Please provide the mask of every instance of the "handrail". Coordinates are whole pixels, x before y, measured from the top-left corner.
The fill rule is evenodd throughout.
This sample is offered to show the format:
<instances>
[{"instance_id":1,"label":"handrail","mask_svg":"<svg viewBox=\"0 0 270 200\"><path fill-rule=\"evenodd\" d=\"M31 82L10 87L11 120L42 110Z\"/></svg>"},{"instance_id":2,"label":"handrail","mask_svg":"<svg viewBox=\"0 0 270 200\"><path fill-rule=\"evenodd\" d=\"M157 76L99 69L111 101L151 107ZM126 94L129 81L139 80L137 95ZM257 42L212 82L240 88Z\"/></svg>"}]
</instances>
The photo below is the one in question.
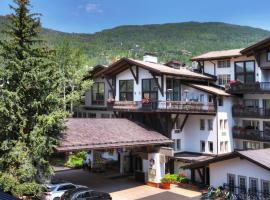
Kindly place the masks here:
<instances>
[{"instance_id":1,"label":"handrail","mask_svg":"<svg viewBox=\"0 0 270 200\"><path fill-rule=\"evenodd\" d=\"M264 131L256 130L241 128L233 128L232 133L233 131L233 136L234 138L243 139L258 141L270 141L270 132L268 131Z\"/></svg>"},{"instance_id":2,"label":"handrail","mask_svg":"<svg viewBox=\"0 0 270 200\"><path fill-rule=\"evenodd\" d=\"M213 103L207 103L192 101L152 101L148 102L138 101L115 101L109 105L108 103L108 106L115 110L119 109L120 110L134 110L153 111L157 110L162 111L185 111L204 112L213 112L211 113L217 112Z\"/></svg>"},{"instance_id":3,"label":"handrail","mask_svg":"<svg viewBox=\"0 0 270 200\"><path fill-rule=\"evenodd\" d=\"M233 93L246 93L244 92L251 93L269 92L270 92L270 82L257 82L253 83L240 83L232 85L230 85L230 92Z\"/></svg>"},{"instance_id":4,"label":"handrail","mask_svg":"<svg viewBox=\"0 0 270 200\"><path fill-rule=\"evenodd\" d=\"M265 118L270 117L270 109L260 108L254 107L250 107L238 105L234 105L232 108L232 112L233 116L238 117L252 117Z\"/></svg>"}]
</instances>

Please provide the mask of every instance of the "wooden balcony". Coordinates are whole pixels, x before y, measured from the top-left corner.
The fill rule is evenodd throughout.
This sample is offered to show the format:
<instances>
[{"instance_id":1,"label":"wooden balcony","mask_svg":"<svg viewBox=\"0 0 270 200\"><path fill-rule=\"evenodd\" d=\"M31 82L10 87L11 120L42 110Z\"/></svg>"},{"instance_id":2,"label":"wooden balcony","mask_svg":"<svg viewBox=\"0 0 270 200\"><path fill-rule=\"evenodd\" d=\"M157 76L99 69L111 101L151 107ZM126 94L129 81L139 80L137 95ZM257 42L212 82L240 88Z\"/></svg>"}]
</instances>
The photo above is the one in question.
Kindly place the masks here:
<instances>
[{"instance_id":1,"label":"wooden balcony","mask_svg":"<svg viewBox=\"0 0 270 200\"><path fill-rule=\"evenodd\" d=\"M258 108L251 107L239 106L235 105L237 106L233 106L232 111L233 117L237 117L254 118L269 118L270 116L270 109Z\"/></svg>"},{"instance_id":2,"label":"wooden balcony","mask_svg":"<svg viewBox=\"0 0 270 200\"><path fill-rule=\"evenodd\" d=\"M196 114L200 114L215 115L216 111L215 107L213 103L209 103L205 104L201 102L183 101L158 101L146 103L144 103L141 101L118 101L108 104L108 110L127 112L158 112L177 113Z\"/></svg>"},{"instance_id":3,"label":"wooden balcony","mask_svg":"<svg viewBox=\"0 0 270 200\"><path fill-rule=\"evenodd\" d=\"M262 131L249 129L239 128L233 128L233 137L237 139L251 140L256 141L266 142L270 142L270 132L268 131Z\"/></svg>"},{"instance_id":4,"label":"wooden balcony","mask_svg":"<svg viewBox=\"0 0 270 200\"><path fill-rule=\"evenodd\" d=\"M240 94L251 93L253 94L258 93L256 94L265 93L270 93L270 82L258 82L254 83L238 83L231 85L230 86L229 92L233 94Z\"/></svg>"}]
</instances>

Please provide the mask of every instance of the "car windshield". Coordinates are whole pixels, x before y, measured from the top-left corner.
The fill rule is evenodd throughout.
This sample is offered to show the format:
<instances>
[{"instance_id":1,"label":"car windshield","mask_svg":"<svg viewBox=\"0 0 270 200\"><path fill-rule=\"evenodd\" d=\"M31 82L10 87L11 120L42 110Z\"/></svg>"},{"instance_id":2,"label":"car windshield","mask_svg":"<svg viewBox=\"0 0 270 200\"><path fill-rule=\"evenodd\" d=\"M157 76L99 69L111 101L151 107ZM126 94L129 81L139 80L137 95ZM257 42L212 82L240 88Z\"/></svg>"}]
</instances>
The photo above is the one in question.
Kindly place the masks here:
<instances>
[{"instance_id":1,"label":"car windshield","mask_svg":"<svg viewBox=\"0 0 270 200\"><path fill-rule=\"evenodd\" d=\"M69 198L72 194L74 191L75 190L69 190L65 192L62 196L62 197L64 200Z\"/></svg>"},{"instance_id":2,"label":"car windshield","mask_svg":"<svg viewBox=\"0 0 270 200\"><path fill-rule=\"evenodd\" d=\"M46 188L47 192L51 192L55 190L56 188L56 186L51 186Z\"/></svg>"}]
</instances>

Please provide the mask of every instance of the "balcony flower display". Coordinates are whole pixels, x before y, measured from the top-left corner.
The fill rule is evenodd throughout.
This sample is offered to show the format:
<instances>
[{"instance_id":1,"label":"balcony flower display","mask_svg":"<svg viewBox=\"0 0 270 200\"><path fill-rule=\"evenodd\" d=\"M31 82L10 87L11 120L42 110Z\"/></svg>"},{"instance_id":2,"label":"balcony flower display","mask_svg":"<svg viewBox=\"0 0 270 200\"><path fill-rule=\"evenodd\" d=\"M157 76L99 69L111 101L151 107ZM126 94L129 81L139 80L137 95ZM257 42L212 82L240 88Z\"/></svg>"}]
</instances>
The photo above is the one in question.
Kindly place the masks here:
<instances>
[{"instance_id":1,"label":"balcony flower display","mask_svg":"<svg viewBox=\"0 0 270 200\"><path fill-rule=\"evenodd\" d=\"M107 104L112 104L110 105L114 104L115 100L116 99L110 98L108 99L107 100Z\"/></svg>"},{"instance_id":2,"label":"balcony flower display","mask_svg":"<svg viewBox=\"0 0 270 200\"><path fill-rule=\"evenodd\" d=\"M146 97L142 99L142 104L149 104L151 102L150 98Z\"/></svg>"},{"instance_id":3,"label":"balcony flower display","mask_svg":"<svg viewBox=\"0 0 270 200\"><path fill-rule=\"evenodd\" d=\"M229 82L230 87L231 86L236 85L240 82L236 80L232 80L230 81Z\"/></svg>"}]
</instances>

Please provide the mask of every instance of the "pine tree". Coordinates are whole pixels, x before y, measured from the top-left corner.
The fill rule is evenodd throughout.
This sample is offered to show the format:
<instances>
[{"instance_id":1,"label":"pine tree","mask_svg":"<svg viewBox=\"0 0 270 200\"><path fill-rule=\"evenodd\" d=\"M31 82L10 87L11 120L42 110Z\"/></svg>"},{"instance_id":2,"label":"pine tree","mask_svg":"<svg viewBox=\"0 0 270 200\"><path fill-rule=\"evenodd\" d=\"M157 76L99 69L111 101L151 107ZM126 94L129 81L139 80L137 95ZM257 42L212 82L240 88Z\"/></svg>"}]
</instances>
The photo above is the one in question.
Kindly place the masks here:
<instances>
[{"instance_id":1,"label":"pine tree","mask_svg":"<svg viewBox=\"0 0 270 200\"><path fill-rule=\"evenodd\" d=\"M10 22L5 33L7 39L0 42L2 62L0 68L0 143L0 189L18 196L26 195L31 196L40 194L42 188L41 184L50 178L53 172L52 168L47 160L53 151L53 146L57 143L57 139L63 127L63 123L66 113L62 110L63 104L61 99L60 78L60 71L57 65L54 61L54 54L39 37L40 27L40 22L38 14L31 14L29 8L31 7L29 0L14 0L15 7L10 6L15 12L9 16Z\"/></svg>"}]
</instances>

